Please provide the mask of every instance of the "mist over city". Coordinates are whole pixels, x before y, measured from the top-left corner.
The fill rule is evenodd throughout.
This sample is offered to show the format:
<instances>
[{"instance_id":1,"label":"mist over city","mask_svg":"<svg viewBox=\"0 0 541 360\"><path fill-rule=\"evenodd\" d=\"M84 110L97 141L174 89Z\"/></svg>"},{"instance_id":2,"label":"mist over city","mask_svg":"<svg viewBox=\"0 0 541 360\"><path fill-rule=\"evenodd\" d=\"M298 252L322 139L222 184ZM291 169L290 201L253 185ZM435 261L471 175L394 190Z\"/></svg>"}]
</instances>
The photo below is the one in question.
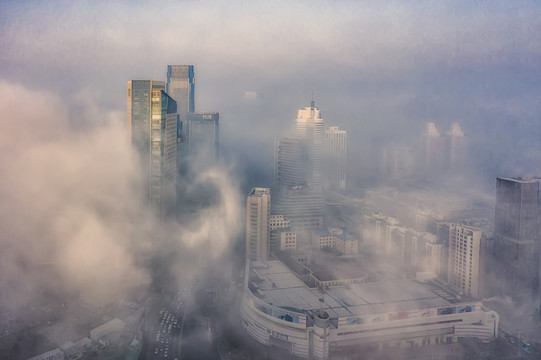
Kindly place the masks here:
<instances>
[{"instance_id":1,"label":"mist over city","mask_svg":"<svg viewBox=\"0 0 541 360\"><path fill-rule=\"evenodd\" d=\"M524 1L278 1L274 2L214 1L49 1L0 2L0 320L0 359L62 360L67 359L492 359L541 358L541 20L541 4Z\"/></svg>"}]
</instances>

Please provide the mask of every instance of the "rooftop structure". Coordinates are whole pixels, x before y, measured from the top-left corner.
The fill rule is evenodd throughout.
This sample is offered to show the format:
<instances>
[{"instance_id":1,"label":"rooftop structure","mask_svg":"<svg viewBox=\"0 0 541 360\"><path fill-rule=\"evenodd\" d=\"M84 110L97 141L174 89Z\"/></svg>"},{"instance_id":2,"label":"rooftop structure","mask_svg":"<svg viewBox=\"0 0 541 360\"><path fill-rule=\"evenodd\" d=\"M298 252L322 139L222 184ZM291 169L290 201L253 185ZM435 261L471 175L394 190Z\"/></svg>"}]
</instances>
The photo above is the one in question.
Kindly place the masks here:
<instances>
[{"instance_id":1,"label":"rooftop structure","mask_svg":"<svg viewBox=\"0 0 541 360\"><path fill-rule=\"evenodd\" d=\"M297 356L308 358L310 353L315 359L326 359L334 352L366 346L414 346L455 341L460 337L469 337L489 341L497 337L498 325L498 316L496 312L486 310L481 303L470 299L460 299L452 293L432 283L426 284L412 280L402 280L372 283L352 283L344 285L310 288L281 261L270 261L263 263L247 263L244 294L241 313L244 326L248 333L261 343L282 348Z\"/></svg>"}]
</instances>

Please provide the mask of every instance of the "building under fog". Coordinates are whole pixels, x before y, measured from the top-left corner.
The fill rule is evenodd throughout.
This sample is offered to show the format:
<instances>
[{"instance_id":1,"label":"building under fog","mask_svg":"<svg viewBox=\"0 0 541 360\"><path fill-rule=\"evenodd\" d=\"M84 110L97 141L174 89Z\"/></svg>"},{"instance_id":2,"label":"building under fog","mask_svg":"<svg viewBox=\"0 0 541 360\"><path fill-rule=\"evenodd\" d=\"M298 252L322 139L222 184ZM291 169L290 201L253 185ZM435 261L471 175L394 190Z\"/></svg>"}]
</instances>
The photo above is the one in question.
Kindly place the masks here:
<instances>
[{"instance_id":1,"label":"building under fog","mask_svg":"<svg viewBox=\"0 0 541 360\"><path fill-rule=\"evenodd\" d=\"M253 188L247 197L246 206L246 258L253 261L266 261L269 255L270 241L270 233L269 220L271 203L270 188Z\"/></svg>"},{"instance_id":2,"label":"building under fog","mask_svg":"<svg viewBox=\"0 0 541 360\"><path fill-rule=\"evenodd\" d=\"M187 115L188 137L188 142L189 154L195 156L201 162L208 164L214 163L219 158L219 113L190 113Z\"/></svg>"},{"instance_id":3,"label":"building under fog","mask_svg":"<svg viewBox=\"0 0 541 360\"><path fill-rule=\"evenodd\" d=\"M485 280L484 276L485 256L484 252L485 242L485 238L480 230L467 226L456 224L449 224L449 229L450 233L449 237L448 276L448 282L452 287L461 293L480 299L484 297L484 286Z\"/></svg>"},{"instance_id":4,"label":"building under fog","mask_svg":"<svg viewBox=\"0 0 541 360\"><path fill-rule=\"evenodd\" d=\"M457 122L454 122L449 129L446 134L445 139L445 168L452 170L457 170L463 168L467 161L468 145L467 139L462 130Z\"/></svg>"},{"instance_id":5,"label":"building under fog","mask_svg":"<svg viewBox=\"0 0 541 360\"><path fill-rule=\"evenodd\" d=\"M414 156L412 147L406 146L391 145L384 148L381 155L380 168L381 174L385 177L395 180L401 180L411 178L414 173Z\"/></svg>"},{"instance_id":6,"label":"building under fog","mask_svg":"<svg viewBox=\"0 0 541 360\"><path fill-rule=\"evenodd\" d=\"M494 311L488 310L478 301L457 297L433 283L423 283L413 280L398 280L379 282L369 282L367 277L326 280L325 286L311 287L280 260L264 262L247 262L241 311L242 325L255 340L269 347L269 351L283 351L302 358L325 359L345 351L391 347L412 347L455 342L461 338L477 339L486 342L493 340L498 336L499 315Z\"/></svg>"},{"instance_id":7,"label":"building under fog","mask_svg":"<svg viewBox=\"0 0 541 360\"><path fill-rule=\"evenodd\" d=\"M291 222L291 228L308 230L319 228L323 225L323 216L324 200L323 196L322 155L324 137L323 126L323 120L319 111L312 102L311 106L300 109L293 125L293 130L291 135L278 141L275 150L275 193L276 199L274 212L286 216Z\"/></svg>"},{"instance_id":8,"label":"building under fog","mask_svg":"<svg viewBox=\"0 0 541 360\"><path fill-rule=\"evenodd\" d=\"M341 130L337 127L329 127L325 132L323 155L323 183L325 189L341 190L345 190L346 186L347 168L347 134L345 130Z\"/></svg>"},{"instance_id":9,"label":"building under fog","mask_svg":"<svg viewBox=\"0 0 541 360\"><path fill-rule=\"evenodd\" d=\"M522 178L497 178L496 189L496 197L493 256L494 263L492 265L497 276L498 285L493 289L496 293L509 296L516 300L528 301L533 300L538 302L539 290L540 222L540 186L541 178Z\"/></svg>"},{"instance_id":10,"label":"building under fog","mask_svg":"<svg viewBox=\"0 0 541 360\"><path fill-rule=\"evenodd\" d=\"M143 175L143 197L151 207L155 214L161 218L172 213L176 205L177 144L177 104L170 96L165 93L165 85L164 81L142 80L130 80L127 85L127 110L128 126L132 144L138 154Z\"/></svg>"},{"instance_id":11,"label":"building under fog","mask_svg":"<svg viewBox=\"0 0 541 360\"><path fill-rule=\"evenodd\" d=\"M167 77L166 92L177 102L179 115L183 118L189 113L195 112L195 86L194 65L167 65Z\"/></svg>"}]
</instances>

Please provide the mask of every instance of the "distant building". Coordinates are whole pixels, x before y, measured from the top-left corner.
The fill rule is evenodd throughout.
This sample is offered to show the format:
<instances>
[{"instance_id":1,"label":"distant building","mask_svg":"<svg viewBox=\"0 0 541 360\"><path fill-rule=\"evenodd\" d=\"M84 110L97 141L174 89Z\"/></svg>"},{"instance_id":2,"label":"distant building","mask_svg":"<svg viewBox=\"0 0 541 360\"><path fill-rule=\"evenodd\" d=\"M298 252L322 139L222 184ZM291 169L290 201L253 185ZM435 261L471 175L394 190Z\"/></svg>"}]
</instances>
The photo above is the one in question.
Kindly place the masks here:
<instances>
[{"instance_id":1,"label":"distant building","mask_svg":"<svg viewBox=\"0 0 541 360\"><path fill-rule=\"evenodd\" d=\"M539 290L540 222L540 186L541 178L524 178L497 178L496 189L496 198L493 255L493 271L497 272L497 277L501 285L494 290L500 294L509 296L516 300L528 301L533 299L538 302Z\"/></svg>"},{"instance_id":2,"label":"distant building","mask_svg":"<svg viewBox=\"0 0 541 360\"><path fill-rule=\"evenodd\" d=\"M64 360L64 354L60 349L56 348L56 349L46 352L28 359L26 360Z\"/></svg>"},{"instance_id":3,"label":"distant building","mask_svg":"<svg viewBox=\"0 0 541 360\"><path fill-rule=\"evenodd\" d=\"M481 231L470 227L457 224L450 224L448 270L448 281L451 286L462 293L480 299L484 297L484 246L484 237Z\"/></svg>"},{"instance_id":4,"label":"distant building","mask_svg":"<svg viewBox=\"0 0 541 360\"><path fill-rule=\"evenodd\" d=\"M246 258L253 261L264 261L268 260L270 243L270 234L269 221L271 202L270 188L253 188L247 197L246 206Z\"/></svg>"},{"instance_id":5,"label":"distant building","mask_svg":"<svg viewBox=\"0 0 541 360\"><path fill-rule=\"evenodd\" d=\"M170 96L165 93L165 85L163 81L143 80L129 80L127 87L127 113L129 130L132 143L139 156L144 179L143 190L143 196L151 207L155 214L162 218L174 211L176 204L177 142L177 104Z\"/></svg>"},{"instance_id":6,"label":"distant building","mask_svg":"<svg viewBox=\"0 0 541 360\"><path fill-rule=\"evenodd\" d=\"M196 155L198 160L210 164L215 162L219 156L219 113L191 113L187 115L188 123L188 133L189 155Z\"/></svg>"},{"instance_id":7,"label":"distant building","mask_svg":"<svg viewBox=\"0 0 541 360\"><path fill-rule=\"evenodd\" d=\"M295 230L310 230L321 227L323 223L323 210L324 206L322 168L322 151L324 138L323 125L323 120L319 111L312 102L311 106L299 110L293 126L293 133L289 136L278 141L275 150L275 193L276 199L274 212L286 216L291 222L291 227Z\"/></svg>"},{"instance_id":8,"label":"distant building","mask_svg":"<svg viewBox=\"0 0 541 360\"><path fill-rule=\"evenodd\" d=\"M445 167L451 170L457 170L463 168L466 162L467 158L468 145L467 140L462 130L457 122L454 122L450 128L447 132L445 136Z\"/></svg>"},{"instance_id":9,"label":"distant building","mask_svg":"<svg viewBox=\"0 0 541 360\"><path fill-rule=\"evenodd\" d=\"M325 132L323 159L323 183L325 189L345 190L346 186L347 168L347 132L336 127L329 127Z\"/></svg>"},{"instance_id":10,"label":"distant building","mask_svg":"<svg viewBox=\"0 0 541 360\"><path fill-rule=\"evenodd\" d=\"M427 123L427 125L423 134L423 161L424 169L425 173L431 174L442 169L443 167L443 141L438 130L433 122Z\"/></svg>"},{"instance_id":11,"label":"distant building","mask_svg":"<svg viewBox=\"0 0 541 360\"><path fill-rule=\"evenodd\" d=\"M382 176L395 180L401 180L411 178L414 173L414 156L412 147L393 145L392 146L388 146L383 149L381 157L380 168Z\"/></svg>"},{"instance_id":12,"label":"distant building","mask_svg":"<svg viewBox=\"0 0 541 360\"><path fill-rule=\"evenodd\" d=\"M195 112L195 86L194 65L167 65L167 79L166 92L177 102L178 108L178 112L182 119L185 119L186 114Z\"/></svg>"},{"instance_id":13,"label":"distant building","mask_svg":"<svg viewBox=\"0 0 541 360\"><path fill-rule=\"evenodd\" d=\"M278 236L280 240L280 251L295 250L296 250L296 232L288 230L289 229L278 229L280 230L276 230Z\"/></svg>"},{"instance_id":14,"label":"distant building","mask_svg":"<svg viewBox=\"0 0 541 360\"><path fill-rule=\"evenodd\" d=\"M332 228L332 227L325 230L315 230L312 234L312 246L320 249L325 248L332 248L334 249L343 256L348 257L352 257L358 255L358 239L350 234L339 228Z\"/></svg>"},{"instance_id":15,"label":"distant building","mask_svg":"<svg viewBox=\"0 0 541 360\"><path fill-rule=\"evenodd\" d=\"M296 232L290 229L290 221L282 215L271 215L269 218L270 240L270 246L269 246L271 253L275 253L278 251L292 250L296 249Z\"/></svg>"}]
</instances>

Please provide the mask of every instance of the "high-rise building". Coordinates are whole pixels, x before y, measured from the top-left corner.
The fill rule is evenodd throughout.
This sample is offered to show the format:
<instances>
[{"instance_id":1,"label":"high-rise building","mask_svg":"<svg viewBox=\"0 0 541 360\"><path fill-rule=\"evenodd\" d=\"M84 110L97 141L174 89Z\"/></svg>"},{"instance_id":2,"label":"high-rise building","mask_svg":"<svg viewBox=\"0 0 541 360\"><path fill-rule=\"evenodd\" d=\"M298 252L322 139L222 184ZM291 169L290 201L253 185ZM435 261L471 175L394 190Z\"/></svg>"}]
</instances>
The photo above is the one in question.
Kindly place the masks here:
<instances>
[{"instance_id":1,"label":"high-rise building","mask_svg":"<svg viewBox=\"0 0 541 360\"><path fill-rule=\"evenodd\" d=\"M411 178L414 172L414 161L413 148L408 146L391 145L384 148L382 152L380 167L381 173L384 176L394 180L399 180Z\"/></svg>"},{"instance_id":2,"label":"high-rise building","mask_svg":"<svg viewBox=\"0 0 541 360\"><path fill-rule=\"evenodd\" d=\"M346 186L347 162L347 132L336 127L329 127L325 132L323 157L324 189L345 190Z\"/></svg>"},{"instance_id":3,"label":"high-rise building","mask_svg":"<svg viewBox=\"0 0 541 360\"><path fill-rule=\"evenodd\" d=\"M127 105L128 125L133 146L138 153L143 174L144 197L148 202L155 213L161 218L171 213L175 207L176 201L175 189L177 168L177 155L176 151L177 137L177 109L176 102L164 92L165 86L164 81L142 80L130 80L127 85Z\"/></svg>"},{"instance_id":4,"label":"high-rise building","mask_svg":"<svg viewBox=\"0 0 541 360\"><path fill-rule=\"evenodd\" d=\"M471 227L457 224L449 224L449 246L448 269L448 281L451 286L464 294L473 296L478 299L484 297L484 285L485 281L484 276L484 237L481 230L478 230Z\"/></svg>"},{"instance_id":5,"label":"high-rise building","mask_svg":"<svg viewBox=\"0 0 541 360\"><path fill-rule=\"evenodd\" d=\"M219 156L219 113L191 113L187 115L188 123L188 135L189 153L192 155L197 155L199 160L209 163L215 162Z\"/></svg>"},{"instance_id":6,"label":"high-rise building","mask_svg":"<svg viewBox=\"0 0 541 360\"><path fill-rule=\"evenodd\" d=\"M252 261L267 261L269 252L270 240L270 232L269 221L271 201L270 188L256 188L252 189L247 198L246 205L246 258Z\"/></svg>"},{"instance_id":7,"label":"high-rise building","mask_svg":"<svg viewBox=\"0 0 541 360\"><path fill-rule=\"evenodd\" d=\"M166 91L177 103L177 110L178 114L177 123L177 170L179 175L177 181L177 199L180 205L185 189L184 183L185 179L183 175L187 172L187 166L185 159L189 152L188 143L188 125L187 114L195 111L195 86L194 65L167 65L167 76Z\"/></svg>"},{"instance_id":8,"label":"high-rise building","mask_svg":"<svg viewBox=\"0 0 541 360\"><path fill-rule=\"evenodd\" d=\"M427 125L423 134L423 164L425 173L430 174L435 172L439 170L443 167L443 143L438 130L433 122L427 123Z\"/></svg>"},{"instance_id":9,"label":"high-rise building","mask_svg":"<svg viewBox=\"0 0 541 360\"><path fill-rule=\"evenodd\" d=\"M445 167L452 170L456 170L461 168L465 165L467 156L467 139L464 134L458 123L454 122L451 126L447 132L445 136Z\"/></svg>"},{"instance_id":10,"label":"high-rise building","mask_svg":"<svg viewBox=\"0 0 541 360\"><path fill-rule=\"evenodd\" d=\"M167 79L166 92L177 102L178 112L182 119L184 119L187 113L195 112L195 84L194 69L193 65L168 65L167 70Z\"/></svg>"},{"instance_id":11,"label":"high-rise building","mask_svg":"<svg viewBox=\"0 0 541 360\"><path fill-rule=\"evenodd\" d=\"M293 134L278 141L275 150L275 193L277 198L275 212L286 216L291 222L291 228L298 230L302 229L307 230L319 228L323 225L323 210L324 206L322 172L322 154L324 137L323 126L323 120L319 111L312 102L311 106L299 110L293 128Z\"/></svg>"},{"instance_id":12,"label":"high-rise building","mask_svg":"<svg viewBox=\"0 0 541 360\"><path fill-rule=\"evenodd\" d=\"M532 299L538 302L539 290L540 220L540 186L541 178L524 178L497 178L496 192L495 220L492 270L497 272L496 277L499 283L495 291L511 297L515 300L524 301Z\"/></svg>"}]
</instances>

